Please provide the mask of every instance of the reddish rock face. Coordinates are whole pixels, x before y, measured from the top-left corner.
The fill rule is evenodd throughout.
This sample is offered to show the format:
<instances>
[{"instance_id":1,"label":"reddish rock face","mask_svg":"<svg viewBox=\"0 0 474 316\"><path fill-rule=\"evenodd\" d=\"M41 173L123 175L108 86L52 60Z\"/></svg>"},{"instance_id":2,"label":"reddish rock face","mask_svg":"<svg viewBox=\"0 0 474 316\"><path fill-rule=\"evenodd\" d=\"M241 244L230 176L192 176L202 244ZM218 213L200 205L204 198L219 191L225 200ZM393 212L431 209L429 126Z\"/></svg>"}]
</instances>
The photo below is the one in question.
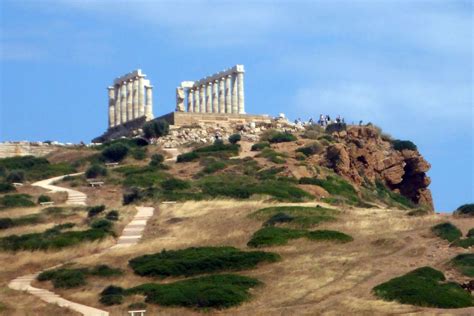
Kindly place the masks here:
<instances>
[{"instance_id":1,"label":"reddish rock face","mask_svg":"<svg viewBox=\"0 0 474 316\"><path fill-rule=\"evenodd\" d=\"M426 173L432 166L422 157L418 151L409 150L397 151L393 149L390 142L382 139L379 132L376 128L368 126L352 126L345 131L332 134L339 142L328 147L326 154L327 166L331 168L337 173L360 186L365 180L373 183L377 180L381 180L392 190L401 194L417 204L425 206L433 210L433 203L431 193L428 187L431 181Z\"/></svg>"}]
</instances>

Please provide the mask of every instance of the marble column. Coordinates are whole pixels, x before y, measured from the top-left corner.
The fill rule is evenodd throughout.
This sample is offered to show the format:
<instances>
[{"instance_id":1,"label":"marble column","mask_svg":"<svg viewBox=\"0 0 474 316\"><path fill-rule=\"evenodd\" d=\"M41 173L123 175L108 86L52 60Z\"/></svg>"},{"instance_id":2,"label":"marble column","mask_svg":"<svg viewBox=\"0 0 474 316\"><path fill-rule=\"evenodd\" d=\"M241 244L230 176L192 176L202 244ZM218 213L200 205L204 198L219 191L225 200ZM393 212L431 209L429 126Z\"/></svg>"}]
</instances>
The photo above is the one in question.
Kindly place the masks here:
<instances>
[{"instance_id":1,"label":"marble column","mask_svg":"<svg viewBox=\"0 0 474 316\"><path fill-rule=\"evenodd\" d=\"M231 107L231 75L228 75L226 78L226 89L225 108L225 112L227 113L231 113L232 108Z\"/></svg>"},{"instance_id":2,"label":"marble column","mask_svg":"<svg viewBox=\"0 0 474 316\"><path fill-rule=\"evenodd\" d=\"M237 76L238 94L238 113L241 114L245 114L245 110L244 91L244 76L243 72L238 72Z\"/></svg>"},{"instance_id":3,"label":"marble column","mask_svg":"<svg viewBox=\"0 0 474 316\"><path fill-rule=\"evenodd\" d=\"M218 82L216 79L212 84L212 90L213 88L212 95L212 111L213 113L217 113L219 112L218 105Z\"/></svg>"},{"instance_id":4,"label":"marble column","mask_svg":"<svg viewBox=\"0 0 474 316\"><path fill-rule=\"evenodd\" d=\"M109 106L108 111L108 116L109 122L108 120L109 128L111 128L115 126L115 89L113 86L109 86L108 89Z\"/></svg>"},{"instance_id":5,"label":"marble column","mask_svg":"<svg viewBox=\"0 0 474 316\"><path fill-rule=\"evenodd\" d=\"M146 93L146 97L145 114L146 120L150 120L153 119L152 100L152 90L153 86L149 85L147 85L146 87L145 85Z\"/></svg>"},{"instance_id":6,"label":"marble column","mask_svg":"<svg viewBox=\"0 0 474 316\"><path fill-rule=\"evenodd\" d=\"M139 117L141 117L145 115L144 102L144 86L143 77L140 76L138 79L138 99Z\"/></svg>"},{"instance_id":7,"label":"marble column","mask_svg":"<svg viewBox=\"0 0 474 316\"><path fill-rule=\"evenodd\" d=\"M212 83L207 83L206 86L206 113L212 113L212 86L211 88Z\"/></svg>"},{"instance_id":8,"label":"marble column","mask_svg":"<svg viewBox=\"0 0 474 316\"><path fill-rule=\"evenodd\" d=\"M225 113L225 78L220 78L219 83L219 99L218 101L219 113Z\"/></svg>"},{"instance_id":9,"label":"marble column","mask_svg":"<svg viewBox=\"0 0 474 316\"><path fill-rule=\"evenodd\" d=\"M132 105L133 93L133 88L131 80L126 83L127 87L127 121L129 121L133 120L133 109Z\"/></svg>"},{"instance_id":10,"label":"marble column","mask_svg":"<svg viewBox=\"0 0 474 316\"><path fill-rule=\"evenodd\" d=\"M237 87L237 83L236 76L234 73L232 76L232 99L231 103L232 109L232 113L237 114L238 112L238 108Z\"/></svg>"},{"instance_id":11,"label":"marble column","mask_svg":"<svg viewBox=\"0 0 474 316\"><path fill-rule=\"evenodd\" d=\"M120 92L121 90L121 123L123 124L127 122L127 97L126 99L127 91L127 87L125 82L122 82Z\"/></svg>"},{"instance_id":12,"label":"marble column","mask_svg":"<svg viewBox=\"0 0 474 316\"><path fill-rule=\"evenodd\" d=\"M121 87L120 85L116 85L115 88L115 126L117 126L121 124Z\"/></svg>"},{"instance_id":13,"label":"marble column","mask_svg":"<svg viewBox=\"0 0 474 316\"><path fill-rule=\"evenodd\" d=\"M194 112L194 92L193 88L189 88L187 91L188 95L187 103L188 103L187 111L190 112Z\"/></svg>"},{"instance_id":14,"label":"marble column","mask_svg":"<svg viewBox=\"0 0 474 316\"><path fill-rule=\"evenodd\" d=\"M200 98L200 94L199 87L195 87L197 88L194 88L194 112L200 113L200 103L201 105Z\"/></svg>"},{"instance_id":15,"label":"marble column","mask_svg":"<svg viewBox=\"0 0 474 316\"><path fill-rule=\"evenodd\" d=\"M133 80L133 97L132 101L133 113L133 118L135 119L139 117L139 113L138 96L138 91L139 83L136 77Z\"/></svg>"},{"instance_id":16,"label":"marble column","mask_svg":"<svg viewBox=\"0 0 474 316\"><path fill-rule=\"evenodd\" d=\"M204 85L201 85L200 88L200 111L201 113L205 113L206 109L205 96L205 89Z\"/></svg>"}]
</instances>

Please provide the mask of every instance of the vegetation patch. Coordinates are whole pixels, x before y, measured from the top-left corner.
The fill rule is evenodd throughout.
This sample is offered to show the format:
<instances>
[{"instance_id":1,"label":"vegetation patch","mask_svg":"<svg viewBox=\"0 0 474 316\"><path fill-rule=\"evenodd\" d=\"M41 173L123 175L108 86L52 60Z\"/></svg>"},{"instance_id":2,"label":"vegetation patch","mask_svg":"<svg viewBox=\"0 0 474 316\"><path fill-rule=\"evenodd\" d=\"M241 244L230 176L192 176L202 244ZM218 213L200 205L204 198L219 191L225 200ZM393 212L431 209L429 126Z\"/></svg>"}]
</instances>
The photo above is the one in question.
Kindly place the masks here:
<instances>
[{"instance_id":1,"label":"vegetation patch","mask_svg":"<svg viewBox=\"0 0 474 316\"><path fill-rule=\"evenodd\" d=\"M168 135L169 131L169 124L164 120L158 120L156 121L151 121L147 123L143 126L143 130L145 137L149 139L152 138L156 138Z\"/></svg>"},{"instance_id":2,"label":"vegetation patch","mask_svg":"<svg viewBox=\"0 0 474 316\"><path fill-rule=\"evenodd\" d=\"M39 214L31 214L33 215L29 215L13 218L0 218L0 229L5 229L19 226L32 225L44 222L44 218Z\"/></svg>"},{"instance_id":3,"label":"vegetation patch","mask_svg":"<svg viewBox=\"0 0 474 316\"><path fill-rule=\"evenodd\" d=\"M442 272L436 270L430 267L423 267L412 271L400 277L395 278L389 281L376 286L373 290L375 295L382 299L390 301L397 301L403 304L408 304L425 307L450 308L461 308L474 306L474 297L468 292L463 289L459 284L451 282L445 282L445 277Z\"/></svg>"},{"instance_id":4,"label":"vegetation patch","mask_svg":"<svg viewBox=\"0 0 474 316\"><path fill-rule=\"evenodd\" d=\"M103 166L98 164L94 164L86 170L85 174L86 178L95 178L108 175L107 174L107 169Z\"/></svg>"},{"instance_id":5,"label":"vegetation patch","mask_svg":"<svg viewBox=\"0 0 474 316\"><path fill-rule=\"evenodd\" d=\"M454 213L455 216L461 216L474 217L474 204L470 203L472 204L465 204L457 208L457 209Z\"/></svg>"},{"instance_id":6,"label":"vegetation patch","mask_svg":"<svg viewBox=\"0 0 474 316\"><path fill-rule=\"evenodd\" d=\"M67 163L51 164L47 159L30 156L24 156L22 157L18 157L4 158L0 159L0 168L4 168L6 170L10 170L10 172L6 174L7 180L13 171L18 174L21 173L23 178L31 181L43 179L66 174L75 173L75 168L71 164ZM23 180L16 177L11 177L9 182L21 182Z\"/></svg>"},{"instance_id":7,"label":"vegetation patch","mask_svg":"<svg viewBox=\"0 0 474 316\"><path fill-rule=\"evenodd\" d=\"M325 129L325 132L329 134L331 134L337 132L345 131L347 129L347 125L344 123L332 123L328 125L327 125Z\"/></svg>"},{"instance_id":8,"label":"vegetation patch","mask_svg":"<svg viewBox=\"0 0 474 316\"><path fill-rule=\"evenodd\" d=\"M392 140L392 145L395 150L399 151L406 150L410 150L415 151L417 150L417 146L412 142L408 140L401 140L395 139L397 140Z\"/></svg>"},{"instance_id":9,"label":"vegetation patch","mask_svg":"<svg viewBox=\"0 0 474 316\"><path fill-rule=\"evenodd\" d=\"M311 144L297 149L296 152L302 153L306 156L310 156L321 153L323 151L323 147L319 142L315 142Z\"/></svg>"},{"instance_id":10,"label":"vegetation patch","mask_svg":"<svg viewBox=\"0 0 474 316\"><path fill-rule=\"evenodd\" d=\"M10 183L2 181L0 181L0 193L6 193L11 192L16 190L14 186Z\"/></svg>"},{"instance_id":11,"label":"vegetation patch","mask_svg":"<svg viewBox=\"0 0 474 316\"><path fill-rule=\"evenodd\" d=\"M340 177L333 176L329 176L325 179L309 178L305 177L301 178L299 182L300 184L304 184L317 185L325 189L329 194L339 196L345 199L348 203L352 204L356 204L359 202L359 198L355 189L350 183Z\"/></svg>"},{"instance_id":12,"label":"vegetation patch","mask_svg":"<svg viewBox=\"0 0 474 316\"><path fill-rule=\"evenodd\" d=\"M294 135L288 132L278 132L274 134L267 140L271 143L275 143L290 142L295 141L298 139Z\"/></svg>"},{"instance_id":13,"label":"vegetation patch","mask_svg":"<svg viewBox=\"0 0 474 316\"><path fill-rule=\"evenodd\" d=\"M392 191L388 188L380 181L376 181L375 186L376 194L378 198L378 199L382 200L386 202L390 205L394 203L391 202L393 202L406 208L414 208L415 204L410 200L404 196L398 193L396 193Z\"/></svg>"},{"instance_id":14,"label":"vegetation patch","mask_svg":"<svg viewBox=\"0 0 474 316\"><path fill-rule=\"evenodd\" d=\"M233 247L192 247L179 250L164 250L159 253L137 257L129 261L129 264L136 274L143 276L148 276L165 278L171 276L189 276L208 273L227 271L233 271L253 268L261 262L275 262L280 258L277 254L259 251L245 252Z\"/></svg>"},{"instance_id":15,"label":"vegetation patch","mask_svg":"<svg viewBox=\"0 0 474 316\"><path fill-rule=\"evenodd\" d=\"M269 226L271 227L265 227L254 233L251 240L246 244L251 247L263 247L268 246L283 245L287 244L288 240L293 239L305 238L317 241L333 241L345 243L354 240L351 236L340 232L327 230L320 230L312 231Z\"/></svg>"},{"instance_id":16,"label":"vegetation patch","mask_svg":"<svg viewBox=\"0 0 474 316\"><path fill-rule=\"evenodd\" d=\"M286 162L285 158L287 157L286 154L277 152L270 148L265 148L256 156L265 158L270 161L277 164L282 164Z\"/></svg>"},{"instance_id":17,"label":"vegetation patch","mask_svg":"<svg viewBox=\"0 0 474 316\"><path fill-rule=\"evenodd\" d=\"M454 225L448 222L446 222L433 226L431 229L433 233L437 236L450 242L452 242L462 237L462 232Z\"/></svg>"},{"instance_id":18,"label":"vegetation patch","mask_svg":"<svg viewBox=\"0 0 474 316\"><path fill-rule=\"evenodd\" d=\"M266 220L263 226L272 226L276 224L286 223L301 228L308 228L316 225L322 222L331 221L337 219L333 216L339 212L336 210L330 209L319 206L314 207L292 206L279 206L277 207L272 207L261 209L250 215L250 217L261 220Z\"/></svg>"},{"instance_id":19,"label":"vegetation patch","mask_svg":"<svg viewBox=\"0 0 474 316\"><path fill-rule=\"evenodd\" d=\"M31 251L36 250L59 249L75 245L85 241L93 241L102 239L113 233L109 227L105 229L97 227L96 228L92 227L89 229L81 231L63 231L73 227L75 224L67 223L69 224L56 225L56 226L41 233L33 233L21 235L11 235L6 237L0 238L0 249L10 251L29 250Z\"/></svg>"},{"instance_id":20,"label":"vegetation patch","mask_svg":"<svg viewBox=\"0 0 474 316\"><path fill-rule=\"evenodd\" d=\"M105 160L113 162L117 162L121 161L126 157L128 153L130 148L127 146L121 143L115 143L109 146L108 146L102 150L102 156Z\"/></svg>"},{"instance_id":21,"label":"vegetation patch","mask_svg":"<svg viewBox=\"0 0 474 316\"><path fill-rule=\"evenodd\" d=\"M451 264L464 275L468 276L469 277L474 277L474 254L460 254L451 260Z\"/></svg>"},{"instance_id":22,"label":"vegetation patch","mask_svg":"<svg viewBox=\"0 0 474 316\"><path fill-rule=\"evenodd\" d=\"M159 184L166 179L170 178L170 175L163 171L157 169L157 168L149 166L144 167L132 166L126 166L114 169L114 171L118 172L124 176L123 185L126 187L132 187L147 188L152 187Z\"/></svg>"},{"instance_id":23,"label":"vegetation patch","mask_svg":"<svg viewBox=\"0 0 474 316\"><path fill-rule=\"evenodd\" d=\"M29 195L27 194L10 194L0 197L0 210L2 209L18 207L31 207L35 206L35 204L31 199L33 198Z\"/></svg>"},{"instance_id":24,"label":"vegetation patch","mask_svg":"<svg viewBox=\"0 0 474 316\"><path fill-rule=\"evenodd\" d=\"M474 246L474 237L467 237L469 238L464 238L458 239L454 241L450 244L450 247L457 247L468 248Z\"/></svg>"},{"instance_id":25,"label":"vegetation patch","mask_svg":"<svg viewBox=\"0 0 474 316\"><path fill-rule=\"evenodd\" d=\"M107 277L118 276L124 273L119 269L112 268L106 265L98 265L91 268L61 268L49 270L42 272L38 275L37 280L41 282L48 281L52 281L54 288L73 288L85 285L86 283L86 279L88 276Z\"/></svg>"},{"instance_id":26,"label":"vegetation patch","mask_svg":"<svg viewBox=\"0 0 474 316\"><path fill-rule=\"evenodd\" d=\"M145 284L126 290L126 294L141 294L146 296L146 302L163 306L178 306L204 309L211 308L227 308L238 305L252 297L248 290L262 284L256 279L244 276L228 274L220 274L200 277L179 281L167 284L155 284L153 283Z\"/></svg>"},{"instance_id":27,"label":"vegetation patch","mask_svg":"<svg viewBox=\"0 0 474 316\"><path fill-rule=\"evenodd\" d=\"M251 148L251 151L260 151L264 149L264 148L268 148L270 147L270 143L265 141L266 142L261 142L253 144Z\"/></svg>"}]
</instances>

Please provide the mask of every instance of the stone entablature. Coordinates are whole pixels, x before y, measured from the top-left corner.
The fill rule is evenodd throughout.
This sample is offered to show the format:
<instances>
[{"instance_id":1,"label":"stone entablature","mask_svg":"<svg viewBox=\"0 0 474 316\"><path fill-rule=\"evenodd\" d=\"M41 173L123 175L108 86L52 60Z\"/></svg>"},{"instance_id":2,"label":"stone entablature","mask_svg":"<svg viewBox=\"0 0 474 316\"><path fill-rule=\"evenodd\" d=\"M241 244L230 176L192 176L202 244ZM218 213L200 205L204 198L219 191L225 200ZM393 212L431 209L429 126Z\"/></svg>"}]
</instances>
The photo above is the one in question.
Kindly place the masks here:
<instances>
[{"instance_id":1,"label":"stone entablature","mask_svg":"<svg viewBox=\"0 0 474 316\"><path fill-rule=\"evenodd\" d=\"M152 96L152 89L153 87L148 79L145 79L146 75L142 73L141 68L117 78L113 82L113 86L108 86L109 110L109 121L108 125L109 129L119 126L142 117L145 117L147 121L153 119Z\"/></svg>"},{"instance_id":2,"label":"stone entablature","mask_svg":"<svg viewBox=\"0 0 474 316\"><path fill-rule=\"evenodd\" d=\"M176 89L176 112L207 113L245 114L244 83L244 65L237 65L233 67L196 81L183 81L180 86Z\"/></svg>"}]
</instances>

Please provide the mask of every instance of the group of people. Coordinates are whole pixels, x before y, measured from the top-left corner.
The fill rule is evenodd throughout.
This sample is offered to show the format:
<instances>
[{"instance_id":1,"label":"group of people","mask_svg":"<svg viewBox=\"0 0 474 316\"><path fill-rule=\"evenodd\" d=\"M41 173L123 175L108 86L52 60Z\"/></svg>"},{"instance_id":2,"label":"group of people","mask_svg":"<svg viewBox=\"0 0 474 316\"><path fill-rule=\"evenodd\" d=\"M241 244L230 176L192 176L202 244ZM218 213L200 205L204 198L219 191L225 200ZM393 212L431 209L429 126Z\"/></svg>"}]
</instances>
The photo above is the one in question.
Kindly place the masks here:
<instances>
[{"instance_id":1,"label":"group of people","mask_svg":"<svg viewBox=\"0 0 474 316\"><path fill-rule=\"evenodd\" d=\"M339 115L337 116L335 120L331 120L331 118L329 115L325 115L321 114L317 124L323 127L324 127L332 123L345 123L345 119ZM303 122L300 117L294 121L295 124L304 126L307 125L311 125L315 124L315 123L312 117L310 118L309 118L308 122Z\"/></svg>"}]
</instances>

